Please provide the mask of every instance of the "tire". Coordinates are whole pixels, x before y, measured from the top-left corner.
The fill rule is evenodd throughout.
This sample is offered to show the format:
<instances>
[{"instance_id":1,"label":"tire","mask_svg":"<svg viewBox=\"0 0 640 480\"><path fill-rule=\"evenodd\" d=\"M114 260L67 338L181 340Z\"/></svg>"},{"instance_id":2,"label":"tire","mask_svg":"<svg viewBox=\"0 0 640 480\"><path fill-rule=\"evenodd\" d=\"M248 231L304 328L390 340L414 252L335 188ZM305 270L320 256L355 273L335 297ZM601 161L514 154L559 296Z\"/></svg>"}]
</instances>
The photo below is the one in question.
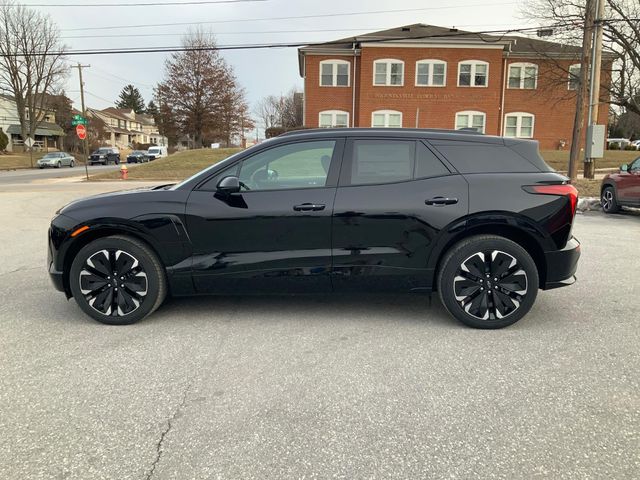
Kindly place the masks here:
<instances>
[{"instance_id":1,"label":"tire","mask_svg":"<svg viewBox=\"0 0 640 480\"><path fill-rule=\"evenodd\" d=\"M604 213L610 214L611 213L617 213L620 209L620 205L618 204L615 189L613 186L607 186L602 190L601 197L601 205Z\"/></svg>"},{"instance_id":2,"label":"tire","mask_svg":"<svg viewBox=\"0 0 640 480\"><path fill-rule=\"evenodd\" d=\"M75 164L75 161L73 160L71 160L69 166L70 168L74 168Z\"/></svg>"},{"instance_id":3,"label":"tire","mask_svg":"<svg viewBox=\"0 0 640 480\"><path fill-rule=\"evenodd\" d=\"M502 328L513 324L526 315L534 304L538 292L539 276L535 263L529 254L520 245L506 238L494 235L476 235L463 240L451 247L442 260L437 279L437 285L441 301L448 312L454 317L466 325L474 328L489 329ZM487 268L492 273L487 277Z\"/></svg>"},{"instance_id":4,"label":"tire","mask_svg":"<svg viewBox=\"0 0 640 480\"><path fill-rule=\"evenodd\" d=\"M155 253L144 243L131 237L116 235L95 240L81 249L73 260L69 274L69 284L74 298L81 309L90 316L99 322L112 325L125 325L137 322L154 312L164 301L167 291L166 277L163 267ZM121 278L112 284L114 278L112 268ZM117 272L118 268L125 269L125 272Z\"/></svg>"},{"instance_id":5,"label":"tire","mask_svg":"<svg viewBox=\"0 0 640 480\"><path fill-rule=\"evenodd\" d=\"M61 168L62 165L60 161L58 161L55 168Z\"/></svg>"}]
</instances>

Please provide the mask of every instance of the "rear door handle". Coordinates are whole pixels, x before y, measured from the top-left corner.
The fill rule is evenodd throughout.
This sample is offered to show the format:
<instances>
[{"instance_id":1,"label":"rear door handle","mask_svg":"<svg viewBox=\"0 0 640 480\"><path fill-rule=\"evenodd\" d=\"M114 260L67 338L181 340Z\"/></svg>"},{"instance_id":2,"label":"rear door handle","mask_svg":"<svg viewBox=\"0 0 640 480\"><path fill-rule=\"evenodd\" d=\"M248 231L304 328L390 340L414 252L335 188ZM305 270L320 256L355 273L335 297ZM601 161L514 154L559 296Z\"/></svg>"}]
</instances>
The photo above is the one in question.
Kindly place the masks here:
<instances>
[{"instance_id":1,"label":"rear door handle","mask_svg":"<svg viewBox=\"0 0 640 480\"><path fill-rule=\"evenodd\" d=\"M426 200L425 199L425 204L428 205L440 206L456 204L458 203L458 199L456 198L445 197L439 196L437 196L430 199Z\"/></svg>"},{"instance_id":2,"label":"rear door handle","mask_svg":"<svg viewBox=\"0 0 640 480\"><path fill-rule=\"evenodd\" d=\"M320 211L325 209L325 204L320 204L304 203L299 205L295 205L293 208L294 211Z\"/></svg>"}]
</instances>

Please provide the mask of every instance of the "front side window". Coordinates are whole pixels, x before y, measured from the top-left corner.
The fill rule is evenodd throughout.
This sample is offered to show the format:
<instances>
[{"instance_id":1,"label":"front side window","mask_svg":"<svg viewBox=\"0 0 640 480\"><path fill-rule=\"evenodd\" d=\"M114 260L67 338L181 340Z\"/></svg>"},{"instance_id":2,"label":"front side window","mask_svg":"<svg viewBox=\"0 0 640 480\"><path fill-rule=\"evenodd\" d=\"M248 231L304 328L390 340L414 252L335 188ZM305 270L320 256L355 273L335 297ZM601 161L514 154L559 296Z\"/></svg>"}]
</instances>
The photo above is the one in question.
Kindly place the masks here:
<instances>
[{"instance_id":1,"label":"front side window","mask_svg":"<svg viewBox=\"0 0 640 480\"><path fill-rule=\"evenodd\" d=\"M402 113L397 111L389 110L381 110L379 111L374 111L372 114L372 127L383 128L402 128Z\"/></svg>"},{"instance_id":2,"label":"front side window","mask_svg":"<svg viewBox=\"0 0 640 480\"><path fill-rule=\"evenodd\" d=\"M413 176L415 157L415 142L399 140L354 140L352 150L351 185L387 183L410 180Z\"/></svg>"},{"instance_id":3,"label":"front side window","mask_svg":"<svg viewBox=\"0 0 640 480\"><path fill-rule=\"evenodd\" d=\"M334 110L328 111L323 111L319 113L319 127L321 128L344 127L348 127L349 123L349 113L344 111Z\"/></svg>"},{"instance_id":4,"label":"front side window","mask_svg":"<svg viewBox=\"0 0 640 480\"><path fill-rule=\"evenodd\" d=\"M465 129L473 129L481 133L485 132L486 115L482 112L474 111L463 111L456 114L455 130Z\"/></svg>"},{"instance_id":5,"label":"front side window","mask_svg":"<svg viewBox=\"0 0 640 480\"><path fill-rule=\"evenodd\" d=\"M261 152L243 161L240 167L239 178L242 183L248 187L249 191L260 190L277 190L322 187L326 184L327 177L336 142L332 140L294 143L276 147Z\"/></svg>"},{"instance_id":6,"label":"front side window","mask_svg":"<svg viewBox=\"0 0 640 480\"><path fill-rule=\"evenodd\" d=\"M569 73L568 90L577 90L580 84L581 64L574 64L569 67Z\"/></svg>"},{"instance_id":7,"label":"front side window","mask_svg":"<svg viewBox=\"0 0 640 480\"><path fill-rule=\"evenodd\" d=\"M341 60L328 60L320 62L320 85L322 86L345 87L350 85L350 66L349 62Z\"/></svg>"},{"instance_id":8,"label":"front side window","mask_svg":"<svg viewBox=\"0 0 640 480\"><path fill-rule=\"evenodd\" d=\"M381 86L403 86L404 64L401 60L389 59L383 59L374 61L374 85Z\"/></svg>"},{"instance_id":9,"label":"front side window","mask_svg":"<svg viewBox=\"0 0 640 480\"><path fill-rule=\"evenodd\" d=\"M483 61L470 60L468 61L459 62L458 82L458 86L485 87L488 85L488 63Z\"/></svg>"},{"instance_id":10,"label":"front side window","mask_svg":"<svg viewBox=\"0 0 640 480\"><path fill-rule=\"evenodd\" d=\"M446 86L446 63L438 60L421 60L416 63L416 86Z\"/></svg>"},{"instance_id":11,"label":"front side window","mask_svg":"<svg viewBox=\"0 0 640 480\"><path fill-rule=\"evenodd\" d=\"M505 128L504 135L508 137L531 138L533 137L534 120L534 115L529 113L519 112L505 114Z\"/></svg>"},{"instance_id":12,"label":"front side window","mask_svg":"<svg viewBox=\"0 0 640 480\"><path fill-rule=\"evenodd\" d=\"M509 72L508 87L511 89L535 89L537 85L537 77L538 69L537 65L528 63L514 63L509 66Z\"/></svg>"}]
</instances>

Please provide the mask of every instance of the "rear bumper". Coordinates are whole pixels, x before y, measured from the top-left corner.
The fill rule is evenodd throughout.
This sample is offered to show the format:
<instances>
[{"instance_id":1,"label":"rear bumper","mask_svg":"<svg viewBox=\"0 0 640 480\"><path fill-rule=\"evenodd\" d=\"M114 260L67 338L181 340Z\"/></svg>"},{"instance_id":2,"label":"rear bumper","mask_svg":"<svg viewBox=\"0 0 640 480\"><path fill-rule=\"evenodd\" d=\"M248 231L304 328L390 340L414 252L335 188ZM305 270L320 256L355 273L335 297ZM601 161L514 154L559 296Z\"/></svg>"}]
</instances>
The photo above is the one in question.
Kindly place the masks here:
<instances>
[{"instance_id":1,"label":"rear bumper","mask_svg":"<svg viewBox=\"0 0 640 480\"><path fill-rule=\"evenodd\" d=\"M577 264L581 253L580 248L580 244L576 238L572 237L567 243L565 247L561 250L545 252L546 272L546 282L541 288L545 290L556 288L573 284L576 280L575 273L577 268Z\"/></svg>"}]
</instances>

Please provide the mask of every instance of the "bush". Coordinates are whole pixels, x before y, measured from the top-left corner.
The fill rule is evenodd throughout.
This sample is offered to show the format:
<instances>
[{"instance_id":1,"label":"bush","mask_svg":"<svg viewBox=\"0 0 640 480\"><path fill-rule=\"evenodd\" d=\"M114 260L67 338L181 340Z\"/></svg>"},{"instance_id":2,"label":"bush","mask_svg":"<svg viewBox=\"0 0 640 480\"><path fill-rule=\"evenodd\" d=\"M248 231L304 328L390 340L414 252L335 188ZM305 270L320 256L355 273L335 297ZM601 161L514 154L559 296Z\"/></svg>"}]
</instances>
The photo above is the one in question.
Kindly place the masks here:
<instances>
[{"instance_id":1,"label":"bush","mask_svg":"<svg viewBox=\"0 0 640 480\"><path fill-rule=\"evenodd\" d=\"M0 151L5 151L8 145L9 140L6 134L0 129Z\"/></svg>"},{"instance_id":2,"label":"bush","mask_svg":"<svg viewBox=\"0 0 640 480\"><path fill-rule=\"evenodd\" d=\"M289 128L285 127L270 127L265 130L265 138L271 138L276 137L290 131L294 131L307 129L309 127L300 126L298 127L293 127Z\"/></svg>"},{"instance_id":3,"label":"bush","mask_svg":"<svg viewBox=\"0 0 640 480\"><path fill-rule=\"evenodd\" d=\"M608 150L620 150L620 145L616 143L612 143L608 146Z\"/></svg>"},{"instance_id":4,"label":"bush","mask_svg":"<svg viewBox=\"0 0 640 480\"><path fill-rule=\"evenodd\" d=\"M638 149L633 145L628 145L626 146L625 146L624 150L629 151L634 151Z\"/></svg>"}]
</instances>

